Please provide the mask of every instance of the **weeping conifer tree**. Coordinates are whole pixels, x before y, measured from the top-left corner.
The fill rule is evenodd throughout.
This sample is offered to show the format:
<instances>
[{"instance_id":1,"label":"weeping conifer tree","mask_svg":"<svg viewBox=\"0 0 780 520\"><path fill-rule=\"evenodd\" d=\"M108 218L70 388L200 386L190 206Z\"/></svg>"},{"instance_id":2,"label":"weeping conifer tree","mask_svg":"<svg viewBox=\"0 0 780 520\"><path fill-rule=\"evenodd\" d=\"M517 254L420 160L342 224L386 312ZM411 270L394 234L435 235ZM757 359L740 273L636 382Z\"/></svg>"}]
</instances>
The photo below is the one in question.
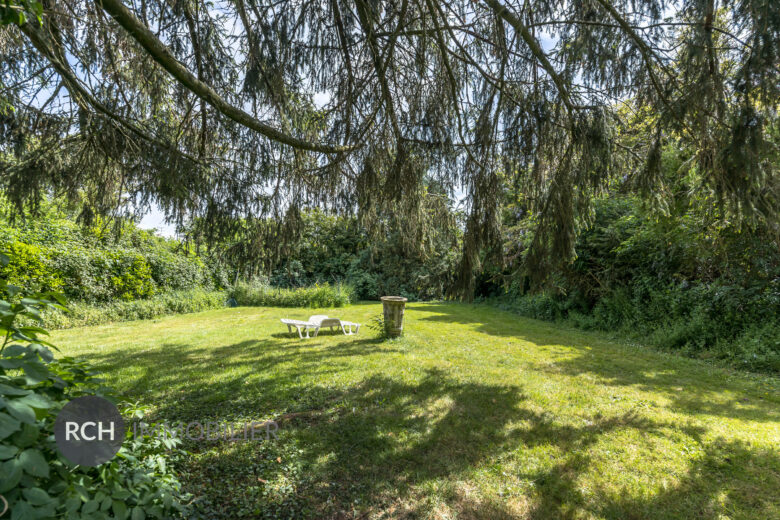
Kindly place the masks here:
<instances>
[{"instance_id":1,"label":"weeping conifer tree","mask_svg":"<svg viewBox=\"0 0 780 520\"><path fill-rule=\"evenodd\" d=\"M297 215L306 206L359 216L369 230L391 214L407 217L411 234L418 237L431 220L419 218L423 187L432 181L450 194L464 194L466 214L462 258L453 295L470 297L481 260L501 262L499 206L508 189L521 196L534 220L534 236L524 254L526 271L540 283L557 263L572 260L577 229L588 222L591 200L619 173L633 189L650 197L663 193L659 150L672 141L695 151L679 175L695 171L727 218L778 222L778 100L780 96L780 3L773 0L577 0L573 1L459 0L272 0L93 0L11 0L0 8L4 25L0 31L0 187L19 213L34 211L43 195L63 196L79 204L85 223L98 215L126 215L155 203L196 240L208 243L239 237L248 245L239 249L248 257L261 248L284 253L284 241L295 235ZM643 135L627 137L626 114L644 114Z\"/></svg>"}]
</instances>

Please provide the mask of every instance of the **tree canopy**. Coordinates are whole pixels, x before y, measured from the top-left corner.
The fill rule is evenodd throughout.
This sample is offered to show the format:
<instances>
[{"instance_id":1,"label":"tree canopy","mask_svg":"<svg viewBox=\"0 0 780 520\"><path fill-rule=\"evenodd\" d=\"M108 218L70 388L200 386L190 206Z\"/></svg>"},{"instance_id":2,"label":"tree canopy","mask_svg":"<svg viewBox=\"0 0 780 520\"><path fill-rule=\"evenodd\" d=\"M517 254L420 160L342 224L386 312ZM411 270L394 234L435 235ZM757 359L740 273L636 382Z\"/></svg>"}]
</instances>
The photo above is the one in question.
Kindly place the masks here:
<instances>
[{"instance_id":1,"label":"tree canopy","mask_svg":"<svg viewBox=\"0 0 780 520\"><path fill-rule=\"evenodd\" d=\"M431 190L463 198L465 219L458 292L469 296L486 250L501 259L500 206L509 193L534 219L533 236L523 254L525 269L540 281L552 264L573 259L576 232L591 217L593 197L611 186L659 200L666 190L659 166L662 147L672 145L690 152L678 175L695 175L698 188L720 206L724 218L777 223L780 204L778 101L780 97L780 3L775 0L583 0L557 1L511 0L235 0L208 2L198 0L7 0L1 10L5 25L0 31L0 187L19 212L33 210L44 193L62 194L82 204L82 218L132 212L154 202L174 220L208 242L239 234L261 247L295 232L300 208L311 207L356 215L372 226L393 215L402 215L411 230L437 224L424 216L423 194Z\"/></svg>"}]
</instances>

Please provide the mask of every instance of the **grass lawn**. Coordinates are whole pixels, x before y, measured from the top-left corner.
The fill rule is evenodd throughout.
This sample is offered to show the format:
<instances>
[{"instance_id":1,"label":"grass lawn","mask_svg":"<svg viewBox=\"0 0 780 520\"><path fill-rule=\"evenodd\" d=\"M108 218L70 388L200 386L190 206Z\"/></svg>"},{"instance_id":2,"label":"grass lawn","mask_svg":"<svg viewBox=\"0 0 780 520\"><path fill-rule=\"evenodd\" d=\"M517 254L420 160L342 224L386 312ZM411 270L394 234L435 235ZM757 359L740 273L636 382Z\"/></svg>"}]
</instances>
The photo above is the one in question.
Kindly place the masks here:
<instances>
[{"instance_id":1,"label":"grass lawn","mask_svg":"<svg viewBox=\"0 0 780 520\"><path fill-rule=\"evenodd\" d=\"M184 481L203 517L426 518L616 518L727 518L761 519L780 518L780 382L776 379L732 372L700 362L612 342L604 336L519 317L487 306L456 304L412 304L407 307L404 339L382 342L365 326L358 336L324 335L308 341L289 336L278 318L326 313L366 324L382 307L372 302L329 311L267 308L238 308L56 332L52 338L65 354L86 358L97 365L125 398L151 404L155 420L207 421L279 420L278 440L267 442L212 442L186 445L192 456L181 465Z\"/></svg>"}]
</instances>

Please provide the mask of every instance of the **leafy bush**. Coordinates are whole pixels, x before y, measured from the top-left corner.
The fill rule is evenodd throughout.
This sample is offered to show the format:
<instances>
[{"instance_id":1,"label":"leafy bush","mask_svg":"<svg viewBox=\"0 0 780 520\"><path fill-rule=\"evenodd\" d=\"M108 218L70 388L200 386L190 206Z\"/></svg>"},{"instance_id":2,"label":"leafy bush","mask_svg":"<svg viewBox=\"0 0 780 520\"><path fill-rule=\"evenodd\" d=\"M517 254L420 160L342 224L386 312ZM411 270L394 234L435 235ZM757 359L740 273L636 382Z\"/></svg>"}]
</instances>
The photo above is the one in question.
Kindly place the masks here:
<instances>
[{"instance_id":1,"label":"leafy bush","mask_svg":"<svg viewBox=\"0 0 780 520\"><path fill-rule=\"evenodd\" d=\"M563 314L560 302L552 295L545 293L529 295L514 302L513 310L520 314L538 319L549 321L553 321L561 318Z\"/></svg>"},{"instance_id":2,"label":"leafy bush","mask_svg":"<svg viewBox=\"0 0 780 520\"><path fill-rule=\"evenodd\" d=\"M51 250L52 269L63 277L66 289L66 295L73 300L92 302L103 302L111 300L114 296L112 292L112 288L108 278L104 273L106 262L103 251L98 249L90 248L77 244L55 245Z\"/></svg>"},{"instance_id":3,"label":"leafy bush","mask_svg":"<svg viewBox=\"0 0 780 520\"><path fill-rule=\"evenodd\" d=\"M146 259L151 267L151 277L158 288L162 290L181 290L196 287L210 288L215 285L210 272L201 258L196 256L186 256L168 251L156 251L147 254ZM226 280L224 284L218 286L223 287L227 285Z\"/></svg>"},{"instance_id":4,"label":"leafy bush","mask_svg":"<svg viewBox=\"0 0 780 520\"><path fill-rule=\"evenodd\" d=\"M550 321L565 319L579 328L610 331L664 350L675 351L689 356L724 360L733 366L755 370L780 371L780 305L775 288L766 288L729 286L716 283L712 284L681 284L659 289L649 289L639 284L614 290L601 297L590 311L583 312L567 298L546 293L490 300L495 304L524 316Z\"/></svg>"},{"instance_id":5,"label":"leafy bush","mask_svg":"<svg viewBox=\"0 0 780 520\"><path fill-rule=\"evenodd\" d=\"M154 294L155 290L151 268L145 258L137 253L126 253L118 251L113 251L107 255L109 261L105 271L109 273L113 294L116 298L126 301L148 298Z\"/></svg>"},{"instance_id":6,"label":"leafy bush","mask_svg":"<svg viewBox=\"0 0 780 520\"><path fill-rule=\"evenodd\" d=\"M8 503L11 519L52 518L167 518L180 515L184 497L171 463L180 452L172 441L161 447L160 440L147 438L127 439L114 460L95 468L73 466L58 453L53 432L57 414L71 399L84 395L101 395L111 400L110 390L104 388L88 365L69 358L55 359L48 343L40 337L47 332L41 328L19 326L19 318L38 320L43 309L63 309L64 299L54 293L36 294L22 299L16 287L0 281L0 330L3 340L0 350L0 464L0 492ZM0 263L7 264L6 258L0 254Z\"/></svg>"},{"instance_id":7,"label":"leafy bush","mask_svg":"<svg viewBox=\"0 0 780 520\"><path fill-rule=\"evenodd\" d=\"M751 326L734 339L718 341L712 350L714 357L726 360L733 366L739 366L755 370L761 370L780 373L780 320L768 323Z\"/></svg>"},{"instance_id":8,"label":"leafy bush","mask_svg":"<svg viewBox=\"0 0 780 520\"><path fill-rule=\"evenodd\" d=\"M370 232L361 225L359 218L330 215L319 210L304 211L300 215L300 232L293 243L287 244L284 256L280 261L272 252L265 257L253 249L245 253L245 262L255 267L243 271L248 278L267 272L270 286L284 288L295 288L327 283L335 285L341 282L353 287L355 299L375 299L388 294L405 296L411 300L444 299L453 282L459 256L461 229L455 224L456 216L446 205L446 197L434 190L428 192L421 201L421 230L410 229L409 223L391 212L382 227Z\"/></svg>"},{"instance_id":9,"label":"leafy bush","mask_svg":"<svg viewBox=\"0 0 780 520\"><path fill-rule=\"evenodd\" d=\"M42 318L49 328L60 329L82 326L97 325L106 323L156 318L167 315L197 312L224 307L227 297L227 293L223 291L209 291L201 289L194 289L185 291L174 291L159 295L146 300L124 301L117 301L101 305L78 303L70 304L68 313L53 310L45 311Z\"/></svg>"},{"instance_id":10,"label":"leafy bush","mask_svg":"<svg viewBox=\"0 0 780 520\"><path fill-rule=\"evenodd\" d=\"M772 335L780 323L780 252L776 231L757 223L751 228L736 226L713 211L711 201L690 198L695 191L680 185L674 192L674 203L664 215L651 210L630 196L614 195L595 201L595 214L591 225L581 231L576 242L577 259L570 264L557 266L547 281L547 289L543 294L530 295L530 276L494 276L494 280L510 278L512 282L498 303L523 315L546 320L567 319L581 328L605 330L667 350L697 357L721 359L736 367L776 371L780 350ZM517 237L522 237L523 223L519 221ZM518 246L510 242L505 245L509 251Z\"/></svg>"},{"instance_id":11,"label":"leafy bush","mask_svg":"<svg viewBox=\"0 0 780 520\"><path fill-rule=\"evenodd\" d=\"M139 229L131 222L125 222L121 235L111 232L104 226L86 229L77 225L71 215L49 204L37 218L13 223L0 221L0 249L11 252L11 263L0 270L0 279L21 287L26 291L61 290L72 300L94 303L118 300L127 301L149 298L159 292L199 288L206 289L219 289L227 286L229 278L225 264L213 256L201 257L190 247L177 241L156 236L151 232Z\"/></svg>"},{"instance_id":12,"label":"leafy bush","mask_svg":"<svg viewBox=\"0 0 780 520\"><path fill-rule=\"evenodd\" d=\"M58 291L62 289L63 285L62 277L52 268L50 255L43 249L37 245L20 242L12 242L5 247L13 260L0 268L0 280L5 280L8 284L26 288L30 291Z\"/></svg>"},{"instance_id":13,"label":"leafy bush","mask_svg":"<svg viewBox=\"0 0 780 520\"><path fill-rule=\"evenodd\" d=\"M328 284L316 285L309 287L293 289L278 288L258 283L246 283L242 282L235 285L230 294L234 298L238 305L249 306L305 307L323 308L328 307L339 307L347 305L353 301L351 287L343 285L332 286Z\"/></svg>"}]
</instances>

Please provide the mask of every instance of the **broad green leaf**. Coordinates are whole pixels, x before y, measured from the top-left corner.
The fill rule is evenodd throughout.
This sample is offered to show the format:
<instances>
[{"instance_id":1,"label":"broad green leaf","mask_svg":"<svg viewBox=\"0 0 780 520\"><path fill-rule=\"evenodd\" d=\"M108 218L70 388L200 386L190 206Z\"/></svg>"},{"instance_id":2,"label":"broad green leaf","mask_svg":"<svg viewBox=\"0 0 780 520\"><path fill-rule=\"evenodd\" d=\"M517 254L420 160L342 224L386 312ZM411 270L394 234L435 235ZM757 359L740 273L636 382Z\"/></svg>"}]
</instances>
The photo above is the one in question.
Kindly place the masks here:
<instances>
[{"instance_id":1,"label":"broad green leaf","mask_svg":"<svg viewBox=\"0 0 780 520\"><path fill-rule=\"evenodd\" d=\"M31 307L27 307L25 311L21 313L22 315L30 317L38 321L42 321L41 317L40 312L38 309Z\"/></svg>"},{"instance_id":2,"label":"broad green leaf","mask_svg":"<svg viewBox=\"0 0 780 520\"><path fill-rule=\"evenodd\" d=\"M33 505L39 506L44 505L48 503L53 500L43 489L36 487L32 488L22 490L23 495L27 500L27 501Z\"/></svg>"},{"instance_id":3,"label":"broad green leaf","mask_svg":"<svg viewBox=\"0 0 780 520\"><path fill-rule=\"evenodd\" d=\"M125 489L117 489L112 493L112 497L119 500L124 500L132 496L131 492Z\"/></svg>"},{"instance_id":4,"label":"broad green leaf","mask_svg":"<svg viewBox=\"0 0 780 520\"><path fill-rule=\"evenodd\" d=\"M80 507L83 501L78 497L73 496L69 498L65 501L65 507L66 511L71 512L77 512Z\"/></svg>"},{"instance_id":5,"label":"broad green leaf","mask_svg":"<svg viewBox=\"0 0 780 520\"><path fill-rule=\"evenodd\" d=\"M43 394L37 393L32 393L16 399L14 401L23 403L33 408L46 409L50 408L54 406L54 402L49 398Z\"/></svg>"},{"instance_id":6,"label":"broad green leaf","mask_svg":"<svg viewBox=\"0 0 780 520\"><path fill-rule=\"evenodd\" d=\"M39 362L25 362L22 367L25 373L25 377L29 384L36 384L48 379L49 375L49 371L46 366Z\"/></svg>"},{"instance_id":7,"label":"broad green leaf","mask_svg":"<svg viewBox=\"0 0 780 520\"><path fill-rule=\"evenodd\" d=\"M6 445L2 444L4 445L0 445L0 460L5 460L9 459L18 453L19 449L18 447L11 445Z\"/></svg>"},{"instance_id":8,"label":"broad green leaf","mask_svg":"<svg viewBox=\"0 0 780 520\"><path fill-rule=\"evenodd\" d=\"M135 506L132 511L132 520L145 520L146 516L145 512L144 511L141 507L137 506Z\"/></svg>"},{"instance_id":9,"label":"broad green leaf","mask_svg":"<svg viewBox=\"0 0 780 520\"><path fill-rule=\"evenodd\" d=\"M7 461L0 466L0 493L4 493L16 487L21 479L22 475L22 467L18 459L14 458Z\"/></svg>"},{"instance_id":10,"label":"broad green leaf","mask_svg":"<svg viewBox=\"0 0 780 520\"><path fill-rule=\"evenodd\" d=\"M0 383L0 395L17 396L23 396L32 393L30 390L14 387L4 384Z\"/></svg>"},{"instance_id":11,"label":"broad green leaf","mask_svg":"<svg viewBox=\"0 0 780 520\"><path fill-rule=\"evenodd\" d=\"M41 344L33 344L32 346L44 362L50 363L49 362L53 361L54 357L53 353L45 346ZM39 342L40 343L40 339Z\"/></svg>"},{"instance_id":12,"label":"broad green leaf","mask_svg":"<svg viewBox=\"0 0 780 520\"><path fill-rule=\"evenodd\" d=\"M19 460L25 472L33 476L40 477L49 477L49 466L42 453L36 449L26 449L19 456Z\"/></svg>"},{"instance_id":13,"label":"broad green leaf","mask_svg":"<svg viewBox=\"0 0 780 520\"><path fill-rule=\"evenodd\" d=\"M117 500L112 500L112 510L114 515L117 519L121 520L125 519L128 515L128 511L127 507L123 501Z\"/></svg>"},{"instance_id":14,"label":"broad green leaf","mask_svg":"<svg viewBox=\"0 0 780 520\"><path fill-rule=\"evenodd\" d=\"M23 501L18 501L14 506L11 512L11 520L30 520L38 518L32 505L28 503Z\"/></svg>"},{"instance_id":15,"label":"broad green leaf","mask_svg":"<svg viewBox=\"0 0 780 520\"><path fill-rule=\"evenodd\" d=\"M21 430L12 435L10 440L17 446L21 448L29 447L36 443L40 430L36 425L21 423Z\"/></svg>"},{"instance_id":16,"label":"broad green leaf","mask_svg":"<svg viewBox=\"0 0 780 520\"><path fill-rule=\"evenodd\" d=\"M21 422L15 418L5 413L0 412L0 440L4 439L12 434L18 430L21 426Z\"/></svg>"},{"instance_id":17,"label":"broad green leaf","mask_svg":"<svg viewBox=\"0 0 780 520\"><path fill-rule=\"evenodd\" d=\"M23 423L31 424L35 424L36 419L35 412L30 406L22 402L18 399L11 399L6 402L6 409L9 414Z\"/></svg>"},{"instance_id":18,"label":"broad green leaf","mask_svg":"<svg viewBox=\"0 0 780 520\"><path fill-rule=\"evenodd\" d=\"M65 306L67 305L67 299L64 294L56 292L50 292L46 295L60 304L60 305Z\"/></svg>"},{"instance_id":19,"label":"broad green leaf","mask_svg":"<svg viewBox=\"0 0 780 520\"><path fill-rule=\"evenodd\" d=\"M30 335L39 334L49 335L49 332L47 330L40 327L32 326L26 327L18 327L18 330L24 334L30 336Z\"/></svg>"},{"instance_id":20,"label":"broad green leaf","mask_svg":"<svg viewBox=\"0 0 780 520\"><path fill-rule=\"evenodd\" d=\"M100 503L96 500L92 499L92 500L87 501L84 505L82 509L82 513L85 514L90 514L95 512L98 510Z\"/></svg>"},{"instance_id":21,"label":"broad green leaf","mask_svg":"<svg viewBox=\"0 0 780 520\"><path fill-rule=\"evenodd\" d=\"M0 367L7 369L17 369L21 367L24 361L20 359L0 358Z\"/></svg>"},{"instance_id":22,"label":"broad green leaf","mask_svg":"<svg viewBox=\"0 0 780 520\"><path fill-rule=\"evenodd\" d=\"M14 331L11 337L14 340L25 342L30 342L35 341L35 337L33 336L29 336L26 334L18 330Z\"/></svg>"},{"instance_id":23,"label":"broad green leaf","mask_svg":"<svg viewBox=\"0 0 780 520\"><path fill-rule=\"evenodd\" d=\"M6 347L3 352L3 356L8 357L15 357L25 355L29 353L29 348L25 346L17 344L11 344Z\"/></svg>"},{"instance_id":24,"label":"broad green leaf","mask_svg":"<svg viewBox=\"0 0 780 520\"><path fill-rule=\"evenodd\" d=\"M59 495L63 493L68 487L67 482L63 480L60 480L51 485L47 490L51 495ZM58 468L57 472L63 479L66 472L63 468Z\"/></svg>"}]
</instances>

